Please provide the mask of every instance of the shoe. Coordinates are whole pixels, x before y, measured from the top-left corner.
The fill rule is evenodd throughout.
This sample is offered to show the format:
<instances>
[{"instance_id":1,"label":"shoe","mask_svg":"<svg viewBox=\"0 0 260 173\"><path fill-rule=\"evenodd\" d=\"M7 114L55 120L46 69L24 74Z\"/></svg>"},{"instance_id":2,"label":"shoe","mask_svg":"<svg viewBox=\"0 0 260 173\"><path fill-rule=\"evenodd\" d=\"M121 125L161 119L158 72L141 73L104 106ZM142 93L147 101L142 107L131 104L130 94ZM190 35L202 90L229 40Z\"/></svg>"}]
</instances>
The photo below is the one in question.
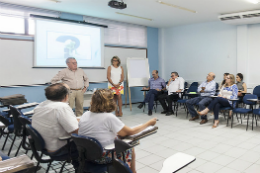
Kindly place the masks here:
<instances>
[{"instance_id":1,"label":"shoe","mask_svg":"<svg viewBox=\"0 0 260 173\"><path fill-rule=\"evenodd\" d=\"M160 113L162 114L166 114L168 112L164 110L164 111Z\"/></svg>"},{"instance_id":2,"label":"shoe","mask_svg":"<svg viewBox=\"0 0 260 173\"><path fill-rule=\"evenodd\" d=\"M207 123L209 121L206 119L202 119L200 123L201 125Z\"/></svg>"},{"instance_id":3,"label":"shoe","mask_svg":"<svg viewBox=\"0 0 260 173\"><path fill-rule=\"evenodd\" d=\"M174 112L172 111L170 111L166 113L166 116L169 116L174 114Z\"/></svg>"},{"instance_id":4,"label":"shoe","mask_svg":"<svg viewBox=\"0 0 260 173\"><path fill-rule=\"evenodd\" d=\"M139 110L140 109L145 105L142 103L138 105Z\"/></svg>"},{"instance_id":5,"label":"shoe","mask_svg":"<svg viewBox=\"0 0 260 173\"><path fill-rule=\"evenodd\" d=\"M149 110L148 113L149 116L153 115L152 114L152 110Z\"/></svg>"},{"instance_id":6,"label":"shoe","mask_svg":"<svg viewBox=\"0 0 260 173\"><path fill-rule=\"evenodd\" d=\"M217 122L215 122L213 126L212 127L212 128L216 128L218 126L219 122L218 120Z\"/></svg>"},{"instance_id":7,"label":"shoe","mask_svg":"<svg viewBox=\"0 0 260 173\"><path fill-rule=\"evenodd\" d=\"M199 116L195 116L191 118L190 117L189 121L196 121L194 120L199 119Z\"/></svg>"}]
</instances>

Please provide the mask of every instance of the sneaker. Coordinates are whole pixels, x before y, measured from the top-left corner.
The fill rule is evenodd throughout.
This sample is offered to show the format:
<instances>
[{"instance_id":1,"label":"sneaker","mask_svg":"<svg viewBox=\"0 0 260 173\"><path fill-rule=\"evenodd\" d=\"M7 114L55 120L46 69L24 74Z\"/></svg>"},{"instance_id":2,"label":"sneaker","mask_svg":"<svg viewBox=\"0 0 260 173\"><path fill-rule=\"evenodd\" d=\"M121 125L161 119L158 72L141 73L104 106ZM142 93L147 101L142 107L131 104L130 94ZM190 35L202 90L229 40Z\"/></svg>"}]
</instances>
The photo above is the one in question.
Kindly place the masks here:
<instances>
[{"instance_id":1,"label":"sneaker","mask_svg":"<svg viewBox=\"0 0 260 173\"><path fill-rule=\"evenodd\" d=\"M142 103L138 105L139 110L140 109L145 105Z\"/></svg>"},{"instance_id":2,"label":"sneaker","mask_svg":"<svg viewBox=\"0 0 260 173\"><path fill-rule=\"evenodd\" d=\"M152 114L152 110L149 110L148 113L149 116L153 115Z\"/></svg>"}]
</instances>

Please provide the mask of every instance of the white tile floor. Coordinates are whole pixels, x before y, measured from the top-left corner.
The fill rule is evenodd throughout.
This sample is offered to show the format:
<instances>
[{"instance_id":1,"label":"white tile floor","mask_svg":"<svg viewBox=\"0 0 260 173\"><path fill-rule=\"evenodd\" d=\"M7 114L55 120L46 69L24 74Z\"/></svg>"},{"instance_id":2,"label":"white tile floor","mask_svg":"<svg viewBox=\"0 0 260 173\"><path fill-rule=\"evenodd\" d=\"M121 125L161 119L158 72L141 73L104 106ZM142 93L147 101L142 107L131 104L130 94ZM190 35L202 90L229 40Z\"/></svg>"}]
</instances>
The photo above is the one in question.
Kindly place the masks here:
<instances>
[{"instance_id":1,"label":"white tile floor","mask_svg":"<svg viewBox=\"0 0 260 173\"><path fill-rule=\"evenodd\" d=\"M227 127L224 118L220 115L220 125L216 129L212 129L212 120L213 116L209 116L209 120L207 124L203 125L198 124L200 121L191 122L186 119L186 114L184 109L180 109L177 118L175 115L167 116L160 114L161 108L158 106L157 112L150 116L138 109L136 104L135 104L132 111L129 110L129 106L123 110L124 114L122 118L120 118L126 125L131 126L146 122L148 120L153 117L157 117L159 120L156 125L159 127L158 133L140 140L140 145L135 148L136 152L136 167L138 173L159 173L161 169L163 161L168 157L178 152L181 152L195 156L197 160L192 163L178 172L179 173L232 173L260 173L260 127L254 128L253 132L250 127L246 132L246 124L244 119L242 125L237 123L237 120L234 120L234 128ZM4 152L7 153L10 145L9 141ZM11 154L13 156L17 147L14 147ZM2 147L3 141L3 137L0 142ZM19 145L18 141L14 144ZM42 170L38 172L45 172ZM41 166L46 167L46 165Z\"/></svg>"},{"instance_id":2,"label":"white tile floor","mask_svg":"<svg viewBox=\"0 0 260 173\"><path fill-rule=\"evenodd\" d=\"M158 173L161 169L163 161L168 157L178 152L181 152L195 156L197 160L178 172L183 173L189 172L190 173L260 173L260 127L254 127L253 132L250 125L248 131L246 131L246 121L244 118L243 124L239 124L235 118L233 128L226 127L226 122L222 116L220 116L220 125L216 129L212 129L213 116L209 116L209 120L207 124L203 125L199 124L200 120L191 122L187 119L184 109L178 110L178 118L175 115L167 116L160 114L161 109L158 105L157 112L150 116L138 109L137 105L133 105L133 109L131 112L129 106L123 110L124 115L121 119L126 125L131 126L145 122L153 117L157 117L159 120L156 125L159 127L158 133L140 140L140 145L136 147L136 167L138 173Z\"/></svg>"}]
</instances>

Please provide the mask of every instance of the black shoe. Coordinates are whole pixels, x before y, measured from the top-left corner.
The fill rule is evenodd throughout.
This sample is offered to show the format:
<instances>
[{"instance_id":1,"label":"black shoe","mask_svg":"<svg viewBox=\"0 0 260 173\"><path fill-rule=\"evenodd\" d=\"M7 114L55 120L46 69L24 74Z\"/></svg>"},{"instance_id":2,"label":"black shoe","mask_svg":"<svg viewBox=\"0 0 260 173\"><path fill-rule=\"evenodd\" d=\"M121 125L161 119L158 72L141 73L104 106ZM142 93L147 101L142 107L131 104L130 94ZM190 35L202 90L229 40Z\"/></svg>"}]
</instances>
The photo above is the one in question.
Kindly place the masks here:
<instances>
[{"instance_id":1,"label":"black shoe","mask_svg":"<svg viewBox=\"0 0 260 173\"><path fill-rule=\"evenodd\" d=\"M153 115L152 114L152 110L149 110L148 113L149 116Z\"/></svg>"},{"instance_id":2,"label":"black shoe","mask_svg":"<svg viewBox=\"0 0 260 173\"><path fill-rule=\"evenodd\" d=\"M140 109L145 105L142 103L138 105L139 110Z\"/></svg>"},{"instance_id":3,"label":"black shoe","mask_svg":"<svg viewBox=\"0 0 260 173\"><path fill-rule=\"evenodd\" d=\"M162 113L161 111L161 114L166 114L167 112L165 109Z\"/></svg>"},{"instance_id":4,"label":"black shoe","mask_svg":"<svg viewBox=\"0 0 260 173\"><path fill-rule=\"evenodd\" d=\"M169 116L174 114L174 112L172 111L170 111L166 113L166 116Z\"/></svg>"}]
</instances>

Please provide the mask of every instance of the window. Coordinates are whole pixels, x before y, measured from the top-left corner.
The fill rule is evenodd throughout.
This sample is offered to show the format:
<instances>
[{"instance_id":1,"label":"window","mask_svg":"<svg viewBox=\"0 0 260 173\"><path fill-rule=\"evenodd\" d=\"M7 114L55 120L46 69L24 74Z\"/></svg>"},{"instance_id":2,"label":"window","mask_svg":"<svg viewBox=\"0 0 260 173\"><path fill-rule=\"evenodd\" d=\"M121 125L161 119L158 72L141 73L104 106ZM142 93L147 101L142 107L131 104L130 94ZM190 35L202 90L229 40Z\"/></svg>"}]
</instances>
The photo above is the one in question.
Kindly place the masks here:
<instances>
[{"instance_id":1,"label":"window","mask_svg":"<svg viewBox=\"0 0 260 173\"><path fill-rule=\"evenodd\" d=\"M0 16L0 32L7 33L21 34L25 34L25 24L24 20L25 20L24 18L14 17L4 16Z\"/></svg>"},{"instance_id":2,"label":"window","mask_svg":"<svg viewBox=\"0 0 260 173\"><path fill-rule=\"evenodd\" d=\"M35 33L35 20L29 19L28 20L28 34L30 35L34 35Z\"/></svg>"}]
</instances>

